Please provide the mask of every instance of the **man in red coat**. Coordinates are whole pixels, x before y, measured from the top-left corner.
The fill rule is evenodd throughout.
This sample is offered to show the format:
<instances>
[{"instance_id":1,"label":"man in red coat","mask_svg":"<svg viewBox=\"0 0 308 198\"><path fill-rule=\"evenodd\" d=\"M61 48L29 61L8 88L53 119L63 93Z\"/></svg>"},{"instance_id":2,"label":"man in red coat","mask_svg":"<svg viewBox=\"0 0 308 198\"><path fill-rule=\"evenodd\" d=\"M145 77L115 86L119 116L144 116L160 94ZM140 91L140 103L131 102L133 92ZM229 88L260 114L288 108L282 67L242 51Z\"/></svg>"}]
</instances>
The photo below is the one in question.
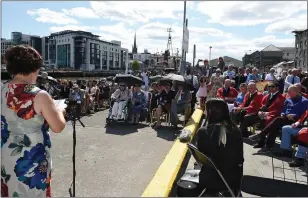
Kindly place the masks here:
<instances>
[{"instance_id":1,"label":"man in red coat","mask_svg":"<svg viewBox=\"0 0 308 198\"><path fill-rule=\"evenodd\" d=\"M243 120L245 115L256 114L257 114L261 106L263 95L257 91L256 85L254 82L250 82L248 85L247 90L248 88L248 93L246 93L243 103L238 107L235 107L231 113L232 120L236 123L241 123ZM243 134L245 137L249 134Z\"/></svg>"},{"instance_id":2,"label":"man in red coat","mask_svg":"<svg viewBox=\"0 0 308 198\"><path fill-rule=\"evenodd\" d=\"M224 87L219 88L217 92L217 97L222 99L226 101L228 103L234 103L235 100L238 94L238 91L234 88L231 86L231 81L230 79L226 79L224 83Z\"/></svg>"},{"instance_id":3,"label":"man in red coat","mask_svg":"<svg viewBox=\"0 0 308 198\"><path fill-rule=\"evenodd\" d=\"M277 82L270 82L268 85L269 92L270 93L263 97L262 102L261 101L262 106L258 111L258 113L254 113L245 115L243 120L240 125L240 129L243 135L243 136L248 137L249 133L248 135L247 127L251 126L258 123L267 125L276 117L280 116L280 114L283 108L285 99L283 95L279 93L279 83Z\"/></svg>"}]
</instances>

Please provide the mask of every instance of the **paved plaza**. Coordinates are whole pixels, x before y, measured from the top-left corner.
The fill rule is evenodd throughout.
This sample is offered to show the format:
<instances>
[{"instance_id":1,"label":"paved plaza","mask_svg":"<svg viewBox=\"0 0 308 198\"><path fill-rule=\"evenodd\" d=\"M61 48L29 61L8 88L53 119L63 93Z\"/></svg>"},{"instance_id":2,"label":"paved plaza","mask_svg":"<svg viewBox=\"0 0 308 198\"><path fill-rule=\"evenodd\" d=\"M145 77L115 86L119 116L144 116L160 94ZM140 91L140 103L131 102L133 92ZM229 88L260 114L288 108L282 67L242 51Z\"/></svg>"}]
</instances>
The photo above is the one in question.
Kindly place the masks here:
<instances>
[{"instance_id":1,"label":"paved plaza","mask_svg":"<svg viewBox=\"0 0 308 198\"><path fill-rule=\"evenodd\" d=\"M82 128L78 122L77 124L76 169L77 173L76 182L76 196L81 197L126 196L140 196L150 181L172 146L175 138L178 131L164 127L156 131L144 123L135 126L120 124L116 124L111 127L105 128L105 121L107 114L107 110L98 112L89 117L83 117L82 120L86 127ZM56 134L52 133L52 150L53 166L52 195L58 197L65 197L69 196L68 190L72 180L72 127L69 121L64 131L60 134Z\"/></svg>"}]
</instances>

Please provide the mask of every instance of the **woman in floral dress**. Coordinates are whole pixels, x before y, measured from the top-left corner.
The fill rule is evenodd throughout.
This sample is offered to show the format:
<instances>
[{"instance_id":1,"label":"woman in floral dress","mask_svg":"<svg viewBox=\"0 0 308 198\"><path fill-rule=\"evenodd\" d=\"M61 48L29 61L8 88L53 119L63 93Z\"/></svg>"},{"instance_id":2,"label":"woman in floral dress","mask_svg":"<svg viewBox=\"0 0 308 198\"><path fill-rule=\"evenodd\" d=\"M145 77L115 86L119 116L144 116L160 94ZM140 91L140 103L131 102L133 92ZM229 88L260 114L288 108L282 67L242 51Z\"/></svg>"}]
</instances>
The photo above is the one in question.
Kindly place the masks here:
<instances>
[{"instance_id":1,"label":"woman in floral dress","mask_svg":"<svg viewBox=\"0 0 308 198\"><path fill-rule=\"evenodd\" d=\"M222 75L221 74L221 70L219 69L217 69L215 73L211 78L210 80L209 89L207 89L211 91L208 92L207 99L214 98L216 98L217 92L218 89L222 87L223 87L223 80L224 80Z\"/></svg>"},{"instance_id":2,"label":"woman in floral dress","mask_svg":"<svg viewBox=\"0 0 308 198\"><path fill-rule=\"evenodd\" d=\"M145 93L142 91L140 85L136 85L134 88L134 90L132 96L132 124L137 124L139 121L140 115L145 109L147 105L147 101Z\"/></svg>"},{"instance_id":3,"label":"woman in floral dress","mask_svg":"<svg viewBox=\"0 0 308 198\"><path fill-rule=\"evenodd\" d=\"M50 152L51 144L48 130L49 126L55 132L61 132L65 126L65 121L63 111L57 110L55 105L49 94L35 86L36 81L39 70L43 63L43 60L37 51L31 47L25 46L16 46L6 52L5 57L8 72L14 77L10 82L6 83L1 86L1 158L1 197L42 197L51 196L50 186L51 174L51 161Z\"/></svg>"}]
</instances>

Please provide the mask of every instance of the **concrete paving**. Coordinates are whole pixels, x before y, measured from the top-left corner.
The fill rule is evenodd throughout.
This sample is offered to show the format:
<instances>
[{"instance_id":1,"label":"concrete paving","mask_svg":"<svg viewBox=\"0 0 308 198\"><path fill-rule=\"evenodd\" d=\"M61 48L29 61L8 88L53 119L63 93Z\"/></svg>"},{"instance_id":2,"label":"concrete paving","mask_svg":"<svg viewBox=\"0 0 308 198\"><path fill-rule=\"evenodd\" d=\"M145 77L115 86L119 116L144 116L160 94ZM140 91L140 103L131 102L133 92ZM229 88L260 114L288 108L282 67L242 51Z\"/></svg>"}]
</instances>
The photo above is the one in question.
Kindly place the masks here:
<instances>
[{"instance_id":1,"label":"concrete paving","mask_svg":"<svg viewBox=\"0 0 308 198\"><path fill-rule=\"evenodd\" d=\"M286 190L286 192L296 192L302 190L303 188L297 190L298 184L302 184L307 185L308 180L305 172L305 167L297 168L289 168L288 161L291 161L291 159L285 158L273 158L274 170L272 163L272 158L270 154L264 155L257 154L258 149L253 149L251 141L245 141L244 146L244 156L245 160L244 165L244 172L242 193L244 197L257 197L260 195L258 193L263 193L267 194L268 196L272 195L281 197L284 193L280 194L282 190ZM187 169L193 169L195 160L191 156ZM293 196L303 196L303 193L307 196L307 190L308 186L304 187L305 186L299 186L304 188L305 192L299 192L299 194ZM286 183L280 182L276 180L283 180L284 174ZM275 180L273 180L273 171ZM257 193L252 193L254 192L259 192Z\"/></svg>"},{"instance_id":2,"label":"concrete paving","mask_svg":"<svg viewBox=\"0 0 308 198\"><path fill-rule=\"evenodd\" d=\"M178 132L172 129L167 128L163 128L157 131L144 124L140 124L136 126L120 124L113 125L112 127L105 128L105 121L108 111L96 112L92 117L85 117L81 119L87 128L82 128L78 122L77 127L76 168L77 173L76 180L76 196L81 197L130 196L140 196L152 178L158 168L169 151ZM68 189L72 180L72 127L69 121L65 130L59 134L52 134L52 163L53 167L52 178L52 195L58 197L69 197Z\"/></svg>"}]
</instances>

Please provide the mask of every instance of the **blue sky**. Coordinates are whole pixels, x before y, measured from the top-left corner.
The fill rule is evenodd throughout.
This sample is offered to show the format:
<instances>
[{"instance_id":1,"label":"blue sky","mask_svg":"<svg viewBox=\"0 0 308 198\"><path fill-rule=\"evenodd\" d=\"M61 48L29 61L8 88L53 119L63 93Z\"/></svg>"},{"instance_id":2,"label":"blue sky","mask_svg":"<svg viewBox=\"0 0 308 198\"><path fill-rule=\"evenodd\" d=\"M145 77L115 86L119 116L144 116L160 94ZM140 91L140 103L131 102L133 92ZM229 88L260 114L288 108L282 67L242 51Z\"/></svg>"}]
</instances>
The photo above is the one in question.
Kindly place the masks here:
<instances>
[{"instance_id":1,"label":"blue sky","mask_svg":"<svg viewBox=\"0 0 308 198\"><path fill-rule=\"evenodd\" d=\"M2 37L9 39L12 31L18 31L28 34L47 36L52 32L70 29L88 31L100 35L103 40L118 40L122 42L122 46L131 50L134 33L137 32L137 43L139 52L147 48L150 52L163 51L167 45L167 28L172 27L173 47L174 51L181 48L183 13L184 2L165 2L161 1L153 2L95 2L77 1L63 2L59 1L49 2L38 1L28 2L4 1L2 5ZM269 44L273 44L279 47L294 46L294 35L290 32L295 29L307 29L307 2L291 2L287 1L275 2L220 2L194 2L188 1L187 6L188 28L190 32L189 51L187 58L191 62L193 45L197 45L197 58L208 58L209 46L212 46L212 57L229 56L241 59L245 52L257 50L265 47Z\"/></svg>"}]
</instances>

